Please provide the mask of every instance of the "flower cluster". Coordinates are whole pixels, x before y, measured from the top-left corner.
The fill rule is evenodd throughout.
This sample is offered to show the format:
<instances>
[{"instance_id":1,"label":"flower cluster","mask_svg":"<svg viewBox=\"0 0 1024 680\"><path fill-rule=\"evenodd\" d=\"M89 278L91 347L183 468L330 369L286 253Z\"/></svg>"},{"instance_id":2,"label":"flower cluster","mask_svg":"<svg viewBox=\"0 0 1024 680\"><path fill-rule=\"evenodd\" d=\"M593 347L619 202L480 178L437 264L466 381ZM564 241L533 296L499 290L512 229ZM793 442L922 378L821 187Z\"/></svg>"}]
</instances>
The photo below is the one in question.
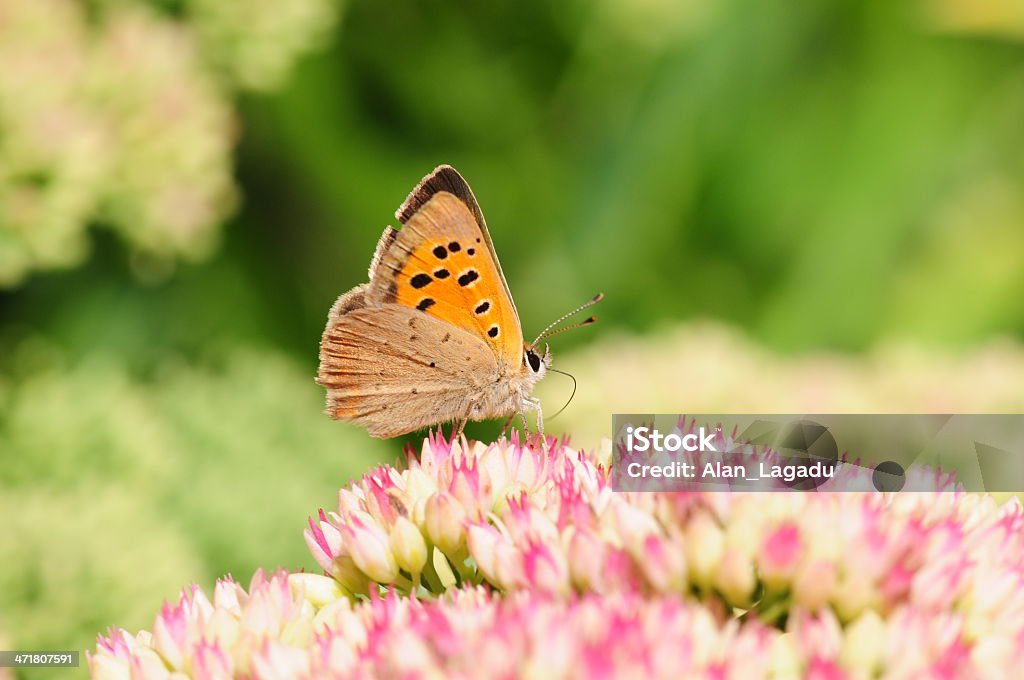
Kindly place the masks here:
<instances>
[{"instance_id":1,"label":"flower cluster","mask_svg":"<svg viewBox=\"0 0 1024 680\"><path fill-rule=\"evenodd\" d=\"M89 662L93 677L155 679L182 672L197 678L249 677L264 678L502 678L516 675L590 678L641 673L646 677L664 678L713 673L722 678L762 677L771 666L779 633L763 626L724 622L710 611L672 598L646 599L634 594L605 598L591 595L565 602L525 592L502 598L479 586L457 590L435 601L389 595L356 602L340 595L335 582L322 576L279 572L269 577L257 572L248 592L229 579L218 581L212 603L199 587L186 588L176 605L166 605L149 631L134 636L120 629L101 639Z\"/></svg>"},{"instance_id":2,"label":"flower cluster","mask_svg":"<svg viewBox=\"0 0 1024 680\"><path fill-rule=\"evenodd\" d=\"M562 678L600 676L844 679L934 677L1006 678L1024 659L1024 510L1016 499L1000 506L988 496L940 490L926 493L648 493L611 491L610 443L596 454L582 453L555 439L506 440L490 445L446 441L434 434L404 467L381 466L339 493L339 507L310 521L305 540L328 576L280 573L268 579L258 574L247 594L230 580L219 583L212 604L194 587L161 613L151 631L133 636L119 630L102 640L90 663L95 677L163 677L178 671L198 677L499 677L539 675Z\"/></svg>"},{"instance_id":3,"label":"flower cluster","mask_svg":"<svg viewBox=\"0 0 1024 680\"><path fill-rule=\"evenodd\" d=\"M275 0L183 0L184 11L199 36L203 51L227 76L239 88L261 91L270 91L280 86L299 57L325 42L334 26L343 4L342 0L292 0L286 3Z\"/></svg>"},{"instance_id":4,"label":"flower cluster","mask_svg":"<svg viewBox=\"0 0 1024 680\"><path fill-rule=\"evenodd\" d=\"M117 628L101 639L88 661L94 679L161 680L174 677L215 678L494 678L527 677L573 678L618 677L747 679L804 677L837 680L870 678L950 677L999 678L1024 660L1022 624L973 644L963 618L955 613L937 616L903 608L886 619L870 611L843 629L833 614L796 611L783 630L727 616L724 610L688 603L669 596L645 597L636 592L602 596L591 593L569 598L553 598L528 591L502 596L482 587L460 587L434 600L403 597L391 593L358 600L347 598L332 579L310 574L280 572L269 577L257 573L247 591L228 578L217 582L212 603L198 586L185 589L176 605L166 604L150 630L133 635Z\"/></svg>"},{"instance_id":5,"label":"flower cluster","mask_svg":"<svg viewBox=\"0 0 1024 680\"><path fill-rule=\"evenodd\" d=\"M231 151L235 122L219 88L204 68L189 31L140 6L125 6L91 19L83 3L60 0L15 0L4 5L0 25L0 58L5 72L0 81L0 124L5 134L0 161L0 285L15 283L30 269L74 265L85 254L85 228L94 221L110 225L138 248L163 255L199 255L209 248L215 228L232 207Z\"/></svg>"},{"instance_id":6,"label":"flower cluster","mask_svg":"<svg viewBox=\"0 0 1024 680\"><path fill-rule=\"evenodd\" d=\"M82 260L87 249L86 230L92 223L111 227L144 256L134 259L139 275L152 278L167 270L160 263L175 257L198 258L214 247L219 224L233 211L236 199L231 156L238 130L231 103L234 87L267 90L281 83L297 56L325 38L337 15L338 0L313 0L241 2L237 0L185 0L183 22L169 18L150 5L162 3L61 0L11 0L0 6L0 130L0 288L16 284L32 270L72 266Z\"/></svg>"},{"instance_id":7,"label":"flower cluster","mask_svg":"<svg viewBox=\"0 0 1024 680\"><path fill-rule=\"evenodd\" d=\"M484 582L501 591L527 590L565 596L573 592L638 592L717 598L730 607L755 608L768 620L780 620L794 605L814 611L829 607L845 622L869 610L885 613L904 602L941 611L954 606L977 612L997 573L1019 577L1024 559L1024 515L1016 501L999 508L991 498L951 491L924 493L616 493L612 491L609 447L596 459L553 440L526 445L512 441L464 446L434 437L401 470L385 465L339 493L338 511L322 512L306 531L307 542L319 564L350 592L363 594L374 584L438 592L454 584Z\"/></svg>"}]
</instances>

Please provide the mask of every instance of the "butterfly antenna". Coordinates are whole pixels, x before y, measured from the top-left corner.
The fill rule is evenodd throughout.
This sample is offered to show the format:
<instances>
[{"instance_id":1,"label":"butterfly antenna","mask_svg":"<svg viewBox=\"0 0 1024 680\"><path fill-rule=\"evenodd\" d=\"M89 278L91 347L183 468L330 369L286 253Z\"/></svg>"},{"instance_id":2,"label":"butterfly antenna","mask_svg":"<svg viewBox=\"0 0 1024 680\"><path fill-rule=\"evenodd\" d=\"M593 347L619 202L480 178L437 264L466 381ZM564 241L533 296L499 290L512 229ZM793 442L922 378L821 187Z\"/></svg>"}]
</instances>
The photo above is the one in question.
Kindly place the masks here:
<instances>
[{"instance_id":1,"label":"butterfly antenna","mask_svg":"<svg viewBox=\"0 0 1024 680\"><path fill-rule=\"evenodd\" d=\"M546 419L549 421L555 418L567 408L575 396L577 389L577 382L574 376L567 372L552 368L548 368L548 370L557 373L568 376L573 382L573 390L568 400L556 413Z\"/></svg>"},{"instance_id":2,"label":"butterfly antenna","mask_svg":"<svg viewBox=\"0 0 1024 680\"><path fill-rule=\"evenodd\" d=\"M599 302L603 299L604 293L599 293L593 298L582 305L560 317L546 327L537 337L531 345L535 345L543 339L564 331L588 325L596 321L596 317L590 317L586 320L578 324L550 332L548 332L567 319L585 309L590 307Z\"/></svg>"},{"instance_id":3,"label":"butterfly antenna","mask_svg":"<svg viewBox=\"0 0 1024 680\"><path fill-rule=\"evenodd\" d=\"M597 320L597 316L591 316L581 322L557 329L550 332L537 340L546 339L558 334L595 323Z\"/></svg>"}]
</instances>

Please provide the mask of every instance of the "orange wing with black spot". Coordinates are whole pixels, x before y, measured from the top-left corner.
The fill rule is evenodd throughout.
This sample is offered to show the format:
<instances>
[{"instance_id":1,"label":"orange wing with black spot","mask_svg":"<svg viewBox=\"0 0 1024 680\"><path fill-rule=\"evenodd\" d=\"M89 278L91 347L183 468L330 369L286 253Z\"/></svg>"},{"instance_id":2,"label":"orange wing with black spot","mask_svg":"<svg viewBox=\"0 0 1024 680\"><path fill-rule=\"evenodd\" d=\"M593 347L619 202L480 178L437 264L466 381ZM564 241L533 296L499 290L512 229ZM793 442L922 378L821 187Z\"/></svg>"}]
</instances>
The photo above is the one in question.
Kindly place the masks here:
<instances>
[{"instance_id":1,"label":"orange wing with black spot","mask_svg":"<svg viewBox=\"0 0 1024 680\"><path fill-rule=\"evenodd\" d=\"M409 197L396 214L403 227L399 230L388 228L382 237L371 265L370 283L365 297L370 304L394 303L414 308L480 337L492 349L500 363L513 370L522 366L523 340L519 319L479 208L468 186L459 174L449 166L441 166L425 178Z\"/></svg>"}]
</instances>

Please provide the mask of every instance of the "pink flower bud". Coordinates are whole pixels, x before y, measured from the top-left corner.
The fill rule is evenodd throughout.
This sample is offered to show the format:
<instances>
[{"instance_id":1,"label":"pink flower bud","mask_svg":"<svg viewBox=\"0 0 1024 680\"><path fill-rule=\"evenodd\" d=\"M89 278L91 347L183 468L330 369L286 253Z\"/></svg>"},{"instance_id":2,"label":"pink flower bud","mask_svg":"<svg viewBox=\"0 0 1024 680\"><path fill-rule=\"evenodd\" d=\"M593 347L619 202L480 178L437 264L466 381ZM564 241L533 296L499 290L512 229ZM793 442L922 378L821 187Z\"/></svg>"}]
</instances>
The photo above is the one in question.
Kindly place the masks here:
<instances>
[{"instance_id":1,"label":"pink flower bud","mask_svg":"<svg viewBox=\"0 0 1024 680\"><path fill-rule=\"evenodd\" d=\"M348 517L342 533L346 539L346 545L356 566L372 580L381 583L391 583L398 577L398 565L391 551L389 538L382 528L367 514L362 512L353 512Z\"/></svg>"},{"instance_id":2,"label":"pink flower bud","mask_svg":"<svg viewBox=\"0 0 1024 680\"><path fill-rule=\"evenodd\" d=\"M490 582L500 588L508 590L523 586L526 582L523 563L524 555L510 540L494 527L484 524L472 524L468 531L468 546L470 554L476 562L482 575Z\"/></svg>"},{"instance_id":3,"label":"pink flower bud","mask_svg":"<svg viewBox=\"0 0 1024 680\"><path fill-rule=\"evenodd\" d=\"M569 540L568 551L568 564L573 583L579 590L604 593L606 545L600 540L588 529L578 529L573 531Z\"/></svg>"},{"instance_id":4,"label":"pink flower bud","mask_svg":"<svg viewBox=\"0 0 1024 680\"><path fill-rule=\"evenodd\" d=\"M195 649L192 664L192 675L195 680L229 680L235 676L232 658L228 652L215 644L204 642L197 645Z\"/></svg>"},{"instance_id":5,"label":"pink flower bud","mask_svg":"<svg viewBox=\"0 0 1024 680\"><path fill-rule=\"evenodd\" d=\"M638 566L656 592L665 593L673 592L680 593L684 591L686 586L686 564L683 545L654 535L650 535L643 541L642 558L638 560Z\"/></svg>"},{"instance_id":6,"label":"pink flower bud","mask_svg":"<svg viewBox=\"0 0 1024 680\"><path fill-rule=\"evenodd\" d=\"M761 544L761 548L757 556L757 563L766 586L772 589L778 589L783 587L791 581L794 575L803 551L799 528L794 521L786 521L769 532Z\"/></svg>"},{"instance_id":7,"label":"pink flower bud","mask_svg":"<svg viewBox=\"0 0 1024 680\"><path fill-rule=\"evenodd\" d=\"M427 535L430 539L441 551L450 556L457 555L465 545L466 536L464 527L467 519L466 514L462 506L452 495L445 493L440 493L431 497L427 502L425 510L425 522Z\"/></svg>"},{"instance_id":8,"label":"pink flower bud","mask_svg":"<svg viewBox=\"0 0 1024 680\"><path fill-rule=\"evenodd\" d=\"M392 527L390 534L390 543L392 552L399 567L414 576L422 572L427 560L428 554L427 545L419 528L405 517L399 516Z\"/></svg>"},{"instance_id":9,"label":"pink flower bud","mask_svg":"<svg viewBox=\"0 0 1024 680\"><path fill-rule=\"evenodd\" d=\"M882 668L885 660L888 639L886 625L878 613L869 609L847 626L839 658L843 667L851 670L865 677L875 677Z\"/></svg>"},{"instance_id":10,"label":"pink flower bud","mask_svg":"<svg viewBox=\"0 0 1024 680\"><path fill-rule=\"evenodd\" d=\"M336 580L315 574L307 573L297 573L288 575L287 580L293 596L303 598L319 608L337 599L351 596L348 592L342 588Z\"/></svg>"},{"instance_id":11,"label":"pink flower bud","mask_svg":"<svg viewBox=\"0 0 1024 680\"><path fill-rule=\"evenodd\" d=\"M725 545L724 534L718 524L710 514L705 512L700 512L695 514L685 530L685 536L684 545L686 553L686 559L691 578L695 584L706 590L711 587L714 574L718 568L724 553Z\"/></svg>"},{"instance_id":12,"label":"pink flower bud","mask_svg":"<svg viewBox=\"0 0 1024 680\"><path fill-rule=\"evenodd\" d=\"M570 591L569 572L565 557L558 544L551 546L538 541L529 544L523 553L522 562L522 567L527 587L539 592L566 595Z\"/></svg>"},{"instance_id":13,"label":"pink flower bud","mask_svg":"<svg viewBox=\"0 0 1024 680\"><path fill-rule=\"evenodd\" d=\"M742 551L732 548L727 548L713 580L714 585L725 597L727 602L735 606L744 606L748 604L756 586L756 580L752 562Z\"/></svg>"},{"instance_id":14,"label":"pink flower bud","mask_svg":"<svg viewBox=\"0 0 1024 680\"><path fill-rule=\"evenodd\" d=\"M829 561L820 560L802 563L797 569L792 586L794 604L811 611L816 611L824 607L831 598L837 582L837 570L835 564Z\"/></svg>"}]
</instances>

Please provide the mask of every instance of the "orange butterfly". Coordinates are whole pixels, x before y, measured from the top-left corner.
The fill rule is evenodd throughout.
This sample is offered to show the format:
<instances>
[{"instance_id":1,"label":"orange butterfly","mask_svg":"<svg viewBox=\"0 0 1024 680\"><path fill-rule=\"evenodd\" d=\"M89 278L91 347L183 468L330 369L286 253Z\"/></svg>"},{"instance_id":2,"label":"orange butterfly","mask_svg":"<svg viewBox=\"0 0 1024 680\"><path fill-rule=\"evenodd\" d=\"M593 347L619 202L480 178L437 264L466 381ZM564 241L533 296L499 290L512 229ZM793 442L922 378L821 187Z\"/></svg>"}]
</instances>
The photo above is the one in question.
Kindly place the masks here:
<instances>
[{"instance_id":1,"label":"orange butterfly","mask_svg":"<svg viewBox=\"0 0 1024 680\"><path fill-rule=\"evenodd\" d=\"M361 424L375 437L390 438L450 420L458 423L457 437L467 421L512 416L535 410L539 431L544 432L540 401L531 395L535 385L546 373L552 361L550 350L538 351L537 342L568 327L548 333L559 322L602 299L600 295L548 326L533 343L524 343L520 322L479 207L467 183L455 169L443 164L424 178L395 213L402 229L386 228L378 244L369 269L369 281L340 296L331 309L320 346L320 361L317 382L327 388L327 411L332 417ZM574 328L596 321L592 316Z\"/></svg>"}]
</instances>

